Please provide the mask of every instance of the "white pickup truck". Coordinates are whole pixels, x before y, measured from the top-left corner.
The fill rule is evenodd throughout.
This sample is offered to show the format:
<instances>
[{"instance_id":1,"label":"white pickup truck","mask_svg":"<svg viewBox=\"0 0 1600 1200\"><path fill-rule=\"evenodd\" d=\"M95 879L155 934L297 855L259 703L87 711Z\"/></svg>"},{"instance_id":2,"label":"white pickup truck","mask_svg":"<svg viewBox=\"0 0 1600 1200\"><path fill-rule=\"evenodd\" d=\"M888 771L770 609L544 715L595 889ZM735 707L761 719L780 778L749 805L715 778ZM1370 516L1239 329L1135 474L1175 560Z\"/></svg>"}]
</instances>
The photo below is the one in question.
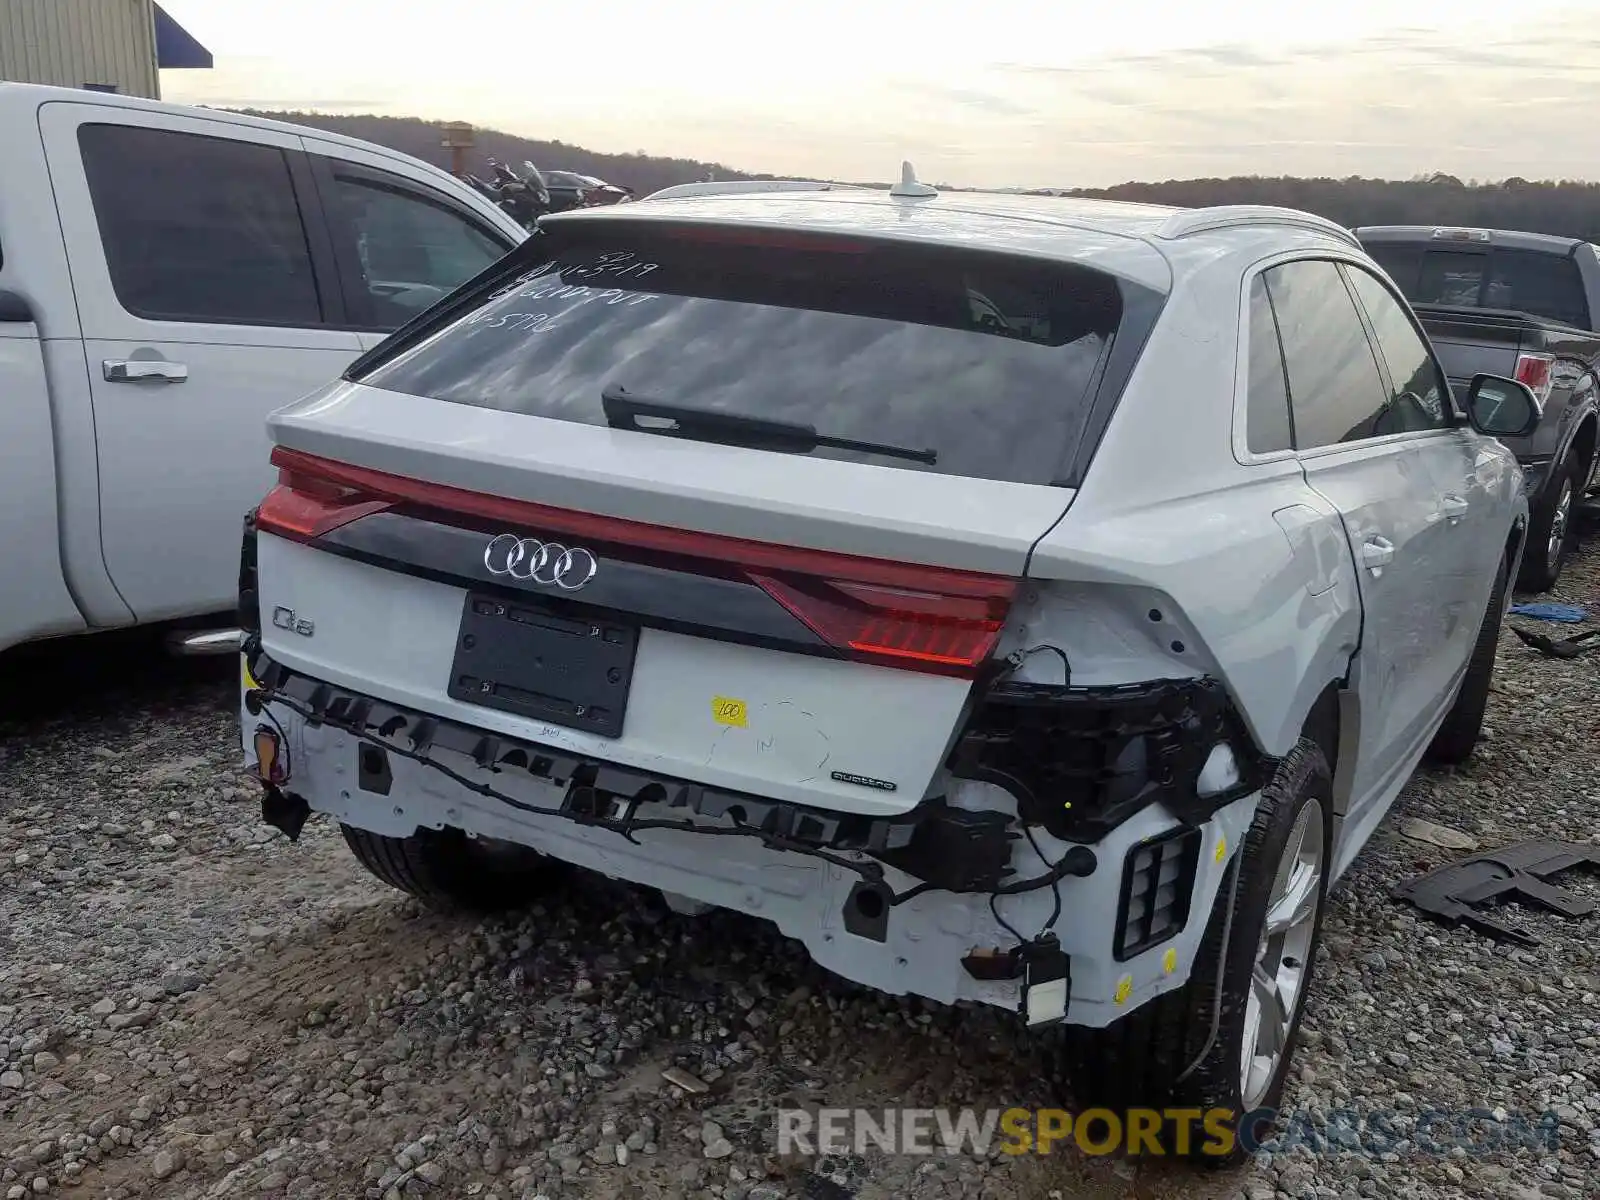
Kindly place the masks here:
<instances>
[{"instance_id":1,"label":"white pickup truck","mask_svg":"<svg viewBox=\"0 0 1600 1200\"><path fill-rule=\"evenodd\" d=\"M133 625L171 624L177 648L235 650L228 630L237 601L239 529L244 515L272 483L264 418L331 380L396 327L518 244L527 234L503 212L446 173L413 158L335 134L222 112L72 90L0 83L0 547L0 651L24 641Z\"/></svg>"}]
</instances>

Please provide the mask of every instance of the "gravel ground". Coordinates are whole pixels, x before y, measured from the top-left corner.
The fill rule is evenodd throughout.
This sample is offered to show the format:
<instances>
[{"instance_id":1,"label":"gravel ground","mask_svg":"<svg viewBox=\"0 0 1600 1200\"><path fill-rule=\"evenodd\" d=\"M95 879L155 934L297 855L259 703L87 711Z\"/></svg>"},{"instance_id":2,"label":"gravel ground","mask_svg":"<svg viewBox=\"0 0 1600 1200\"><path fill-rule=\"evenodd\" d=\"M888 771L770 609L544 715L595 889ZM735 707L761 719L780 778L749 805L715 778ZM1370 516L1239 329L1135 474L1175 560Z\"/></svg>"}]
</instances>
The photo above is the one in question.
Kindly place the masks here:
<instances>
[{"instance_id":1,"label":"gravel ground","mask_svg":"<svg viewBox=\"0 0 1600 1200\"><path fill-rule=\"evenodd\" d=\"M258 822L255 790L239 776L233 670L165 664L138 646L105 642L9 663L0 685L12 708L0 714L0 1198L271 1195L314 1198L719 1196L727 1200L962 1197L1517 1197L1593 1197L1600 1194L1600 953L1597 922L1516 911L1542 944L1514 950L1430 923L1386 898L1393 882L1459 855L1403 835L1408 818L1450 826L1487 847L1538 835L1600 844L1599 656L1562 663L1538 658L1504 636L1487 742L1465 770L1421 773L1334 897L1289 1106L1316 1122L1340 1110L1389 1113L1383 1154L1283 1152L1224 1175L1059 1152L1048 1157L778 1159L771 1150L771 1110L789 1104L1011 1107L1056 1099L1026 1066L1027 1042L1004 1016L881 997L825 975L767 925L732 914L679 918L637 892L595 880L514 920L484 924L432 916L364 875L327 822L314 822L295 846ZM1554 1110L1562 1125L1545 1149L1428 1153L1407 1139L1423 1109L1496 1111L1501 1129ZM1590 548L1571 565L1557 599L1600 599L1600 549ZM1570 885L1600 899L1600 877Z\"/></svg>"}]
</instances>

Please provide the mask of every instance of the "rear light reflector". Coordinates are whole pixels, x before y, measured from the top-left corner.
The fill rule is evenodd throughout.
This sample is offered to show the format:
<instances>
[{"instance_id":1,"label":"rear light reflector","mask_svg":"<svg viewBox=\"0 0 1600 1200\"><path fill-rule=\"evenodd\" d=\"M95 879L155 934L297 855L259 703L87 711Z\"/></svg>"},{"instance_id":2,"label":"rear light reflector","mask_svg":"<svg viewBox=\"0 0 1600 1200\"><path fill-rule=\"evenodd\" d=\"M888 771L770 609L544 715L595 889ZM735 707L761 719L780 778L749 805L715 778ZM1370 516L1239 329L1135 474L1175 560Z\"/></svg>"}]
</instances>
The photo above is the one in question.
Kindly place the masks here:
<instances>
[{"instance_id":1,"label":"rear light reflector","mask_svg":"<svg viewBox=\"0 0 1600 1200\"><path fill-rule=\"evenodd\" d=\"M375 496L357 487L343 485L320 476L280 465L279 482L262 501L256 519L258 530L298 541L308 541L362 517L392 507L391 501Z\"/></svg>"},{"instance_id":2,"label":"rear light reflector","mask_svg":"<svg viewBox=\"0 0 1600 1200\"><path fill-rule=\"evenodd\" d=\"M1548 401L1552 389L1553 355L1524 353L1519 356L1516 366L1514 378L1529 387L1542 404Z\"/></svg>"},{"instance_id":3,"label":"rear light reflector","mask_svg":"<svg viewBox=\"0 0 1600 1200\"><path fill-rule=\"evenodd\" d=\"M263 783L278 787L288 780L288 768L281 738L276 731L264 725L258 725L252 739L257 761L256 767L258 776Z\"/></svg>"}]
</instances>

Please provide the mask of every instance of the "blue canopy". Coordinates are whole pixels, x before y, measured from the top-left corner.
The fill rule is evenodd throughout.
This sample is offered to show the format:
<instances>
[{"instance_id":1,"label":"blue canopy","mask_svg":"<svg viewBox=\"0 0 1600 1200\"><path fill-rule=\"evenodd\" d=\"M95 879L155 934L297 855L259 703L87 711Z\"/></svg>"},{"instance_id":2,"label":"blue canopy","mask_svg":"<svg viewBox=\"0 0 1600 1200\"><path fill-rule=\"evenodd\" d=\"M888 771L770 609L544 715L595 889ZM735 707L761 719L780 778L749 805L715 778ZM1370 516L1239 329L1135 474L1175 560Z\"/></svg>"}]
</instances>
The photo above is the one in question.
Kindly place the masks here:
<instances>
[{"instance_id":1,"label":"blue canopy","mask_svg":"<svg viewBox=\"0 0 1600 1200\"><path fill-rule=\"evenodd\" d=\"M213 68L213 55L173 19L160 5L156 4L154 8L154 20L157 64L160 69L189 68Z\"/></svg>"}]
</instances>

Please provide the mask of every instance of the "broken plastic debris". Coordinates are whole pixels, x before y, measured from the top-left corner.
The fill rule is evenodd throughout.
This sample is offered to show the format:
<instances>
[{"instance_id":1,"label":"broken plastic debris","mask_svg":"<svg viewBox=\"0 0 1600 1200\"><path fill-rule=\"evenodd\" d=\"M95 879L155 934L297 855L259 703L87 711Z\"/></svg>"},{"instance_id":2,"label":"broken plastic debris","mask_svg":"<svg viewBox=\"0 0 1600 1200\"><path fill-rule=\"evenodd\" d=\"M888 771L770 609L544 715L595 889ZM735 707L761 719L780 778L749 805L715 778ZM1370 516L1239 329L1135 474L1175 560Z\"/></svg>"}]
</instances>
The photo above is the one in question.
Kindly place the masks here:
<instances>
[{"instance_id":1,"label":"broken plastic debris","mask_svg":"<svg viewBox=\"0 0 1600 1200\"><path fill-rule=\"evenodd\" d=\"M691 1073L674 1066L662 1072L662 1077L668 1082L691 1094L703 1094L709 1091L709 1085Z\"/></svg>"},{"instance_id":2,"label":"broken plastic debris","mask_svg":"<svg viewBox=\"0 0 1600 1200\"><path fill-rule=\"evenodd\" d=\"M1533 840L1464 859L1400 883L1391 892L1392 897L1412 904L1424 913L1448 925L1464 924L1495 939L1531 946L1540 944L1530 933L1478 910L1512 899L1573 919L1593 913L1595 904L1550 883L1550 877L1580 866L1600 870L1600 849L1550 840Z\"/></svg>"},{"instance_id":3,"label":"broken plastic debris","mask_svg":"<svg viewBox=\"0 0 1600 1200\"><path fill-rule=\"evenodd\" d=\"M1448 850L1465 851L1476 849L1479 843L1471 835L1459 830L1418 818L1408 818L1399 826L1399 832L1409 839L1434 845Z\"/></svg>"}]
</instances>

